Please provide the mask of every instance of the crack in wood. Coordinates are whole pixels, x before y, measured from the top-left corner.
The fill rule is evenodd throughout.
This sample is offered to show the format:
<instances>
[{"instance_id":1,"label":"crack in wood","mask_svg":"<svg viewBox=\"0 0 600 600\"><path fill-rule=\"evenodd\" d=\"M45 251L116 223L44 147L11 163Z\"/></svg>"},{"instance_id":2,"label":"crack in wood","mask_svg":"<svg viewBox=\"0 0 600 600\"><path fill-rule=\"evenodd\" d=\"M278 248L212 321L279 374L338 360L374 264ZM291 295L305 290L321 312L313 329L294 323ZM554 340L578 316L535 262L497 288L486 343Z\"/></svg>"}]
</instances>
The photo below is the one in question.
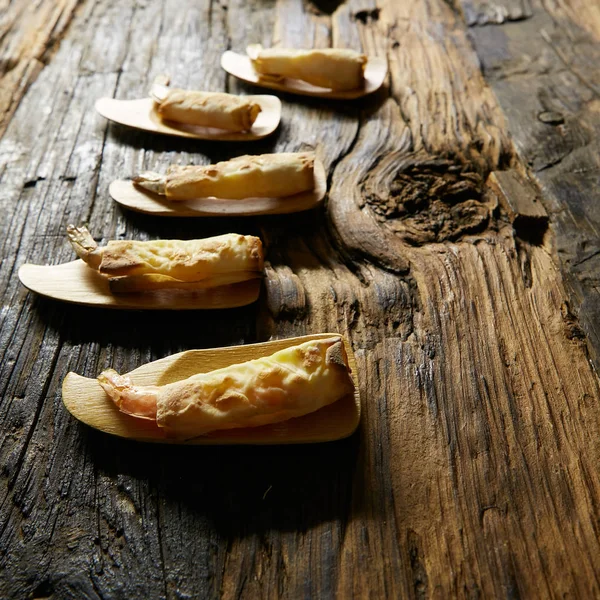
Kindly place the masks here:
<instances>
[{"instance_id":1,"label":"crack in wood","mask_svg":"<svg viewBox=\"0 0 600 600\"><path fill-rule=\"evenodd\" d=\"M379 20L381 9L378 7L370 9L364 9L357 11L353 13L353 18L360 22L364 25L369 25Z\"/></svg>"},{"instance_id":2,"label":"crack in wood","mask_svg":"<svg viewBox=\"0 0 600 600\"><path fill-rule=\"evenodd\" d=\"M332 15L344 2L344 0L303 0L305 4L307 11L311 12L317 15Z\"/></svg>"},{"instance_id":3,"label":"crack in wood","mask_svg":"<svg viewBox=\"0 0 600 600\"><path fill-rule=\"evenodd\" d=\"M414 597L418 600L425 600L428 596L428 577L424 561L423 553L421 547L421 541L417 533L410 529L407 534L407 548L410 562L410 566L412 577L412 582Z\"/></svg>"},{"instance_id":4,"label":"crack in wood","mask_svg":"<svg viewBox=\"0 0 600 600\"><path fill-rule=\"evenodd\" d=\"M568 339L585 344L586 340L586 334L580 325L577 316L572 312L571 307L568 301L565 301L561 306L561 313L565 326Z\"/></svg>"},{"instance_id":5,"label":"crack in wood","mask_svg":"<svg viewBox=\"0 0 600 600\"><path fill-rule=\"evenodd\" d=\"M23 189L26 189L31 188L36 186L39 181L43 181L47 178L39 176L34 179L29 180L25 181L23 185Z\"/></svg>"}]
</instances>

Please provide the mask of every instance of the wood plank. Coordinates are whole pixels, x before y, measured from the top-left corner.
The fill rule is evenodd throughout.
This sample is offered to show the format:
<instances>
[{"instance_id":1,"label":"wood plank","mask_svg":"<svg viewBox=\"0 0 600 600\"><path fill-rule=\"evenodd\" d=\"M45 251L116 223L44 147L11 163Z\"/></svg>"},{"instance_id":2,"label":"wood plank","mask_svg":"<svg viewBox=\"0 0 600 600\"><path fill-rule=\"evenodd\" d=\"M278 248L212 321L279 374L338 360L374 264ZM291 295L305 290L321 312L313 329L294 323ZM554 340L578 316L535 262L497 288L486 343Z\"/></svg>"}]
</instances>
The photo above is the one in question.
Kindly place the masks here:
<instances>
[{"instance_id":1,"label":"wood plank","mask_svg":"<svg viewBox=\"0 0 600 600\"><path fill-rule=\"evenodd\" d=\"M599 523L600 389L556 262L560 217L544 185L540 197L552 224L540 241L515 235L509 216L486 183L489 173L515 172L513 184L504 188L505 206L519 206L532 160L510 125L524 101L507 101L481 55L505 51L501 30L527 25L533 18L486 29L489 40L466 26L461 13L444 0L312 2L290 0L199 2L182 9L180 1L84 0L54 56L24 96L0 142L3 261L0 270L3 309L0 313L0 482L0 595L10 597L438 597L592 597L600 595ZM107 123L92 112L94 100L106 94L125 99L140 98L156 75L167 71L177 86L254 93L258 90L226 77L217 64L222 49L242 50L248 42L316 47L347 46L389 59L389 86L373 98L350 104L283 96L282 126L272 139L255 142L256 153L315 148L327 169L330 192L324 210L289 216L206 220L162 219L122 213L108 197L109 182L143 169L163 170L170 162L206 164L239 154L239 146L157 138ZM60 384L69 370L92 377L108 365L123 371L178 351L266 340L334 330L349 337L359 366L364 411L359 434L337 443L298 448L161 448L113 439L77 424L60 405ZM265 287L260 305L196 316L127 314L60 305L30 296L16 283L16 271L23 262L62 263L72 258L63 234L67 222L84 222L103 239L203 236L233 231L261 235L269 253ZM561 154L554 137L538 141L533 170ZM52 108L43 123L29 117L38 104ZM585 146L591 181L595 145ZM543 68L526 82L543 80Z\"/></svg>"},{"instance_id":2,"label":"wood plank","mask_svg":"<svg viewBox=\"0 0 600 600\"><path fill-rule=\"evenodd\" d=\"M554 272L545 247L527 247L525 253L502 227L502 218L490 224L484 238L442 248L400 249L420 292L413 315L414 332L404 345L387 341L381 354L385 368L380 400L395 409L389 433L398 547L406 576L396 595L427 597L442 589L441 597L471 593L492 597L502 595L547 595L565 589L584 598L597 590L597 564L590 560L594 550L569 564L572 579L563 572L573 538L559 534L558 522L570 522L566 514L553 510L552 503L573 506L572 490L554 478L553 458L538 455L538 444L555 448L550 454L564 453L564 444L554 432L553 421L566 412L565 397L580 398L547 380L536 383L539 372L563 383L567 378L556 358L539 358L547 372L537 368L540 344L524 340L549 335L544 323L553 322L549 351L578 355L577 364L588 374L589 398L597 396L597 383L582 352L565 343L558 299L565 296L558 275ZM395 22L390 63L404 68L392 69L400 81L393 89L400 111L391 102L381 122L365 123L353 154L338 166L339 197L360 188L361 170L377 165L367 176L386 189L393 188L394 169L416 173L429 166L414 149L433 148L442 156L465 157L474 173L505 166L518 159L505 135L502 115L476 69L477 61L461 43L460 24L447 6L398 7L384 24L385 9L381 11L380 26ZM392 584L394 568L386 563L384 574L358 568L348 559L340 589L346 595ZM333 220L347 245L355 242L350 232L361 231L351 205L337 209ZM418 234L430 233L438 213L435 199L424 197L414 218ZM542 553L529 534L540 522L553 531L553 549ZM569 473L569 481L578 480L580 514L587 514L590 483L586 475ZM365 526L353 520L354 537L347 534L344 556L349 557ZM542 486L549 509L541 510L536 497L526 498L530 477L538 494ZM386 257L394 243L390 235L376 236ZM396 204L415 196L404 180ZM585 543L597 545L597 534L589 521ZM376 539L370 552L383 547L385 556L393 557L389 545ZM397 125L400 114L408 124L410 137ZM577 451L561 465L578 463L581 454ZM465 50L461 61L452 56L458 46ZM382 150L374 141L390 140ZM356 206L365 202L354 193ZM397 139L406 140L399 152ZM521 325L530 324L524 337ZM405 376L396 383L398 370ZM517 472L526 479L514 481ZM506 549L495 555L491 548ZM387 161L379 155L393 153ZM594 471L591 462L583 468Z\"/></svg>"},{"instance_id":3,"label":"wood plank","mask_svg":"<svg viewBox=\"0 0 600 600\"><path fill-rule=\"evenodd\" d=\"M507 124L525 164L531 170L543 193L542 200L553 219L556 235L557 255L569 294L569 310L576 318L589 342L588 347L597 369L600 365L600 298L598 294L600 210L600 193L597 183L600 148L598 137L600 118L598 99L600 75L600 20L597 3L569 0L561 3L532 2L532 11L525 20L500 27L485 28L473 27L470 33L487 78L507 117ZM468 14L471 5L464 2L463 9ZM506 6L504 0L497 5Z\"/></svg>"},{"instance_id":4,"label":"wood plank","mask_svg":"<svg viewBox=\"0 0 600 600\"><path fill-rule=\"evenodd\" d=\"M33 3L23 2L12 2L5 0L1 6L2 14L0 21L0 135L3 133L14 111L28 88L35 80L42 68L51 58L52 54L69 24L80 0L44 0Z\"/></svg>"}]
</instances>

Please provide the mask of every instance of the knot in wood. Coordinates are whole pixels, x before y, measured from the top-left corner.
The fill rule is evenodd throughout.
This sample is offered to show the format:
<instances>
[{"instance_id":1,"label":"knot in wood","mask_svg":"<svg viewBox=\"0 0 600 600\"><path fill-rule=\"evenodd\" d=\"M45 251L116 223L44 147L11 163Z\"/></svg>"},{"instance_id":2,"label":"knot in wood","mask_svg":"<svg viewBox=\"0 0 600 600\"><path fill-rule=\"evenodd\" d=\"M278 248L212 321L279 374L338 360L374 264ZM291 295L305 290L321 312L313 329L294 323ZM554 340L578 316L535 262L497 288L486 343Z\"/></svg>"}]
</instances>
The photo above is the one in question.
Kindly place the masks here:
<instances>
[{"instance_id":1,"label":"knot in wood","mask_svg":"<svg viewBox=\"0 0 600 600\"><path fill-rule=\"evenodd\" d=\"M458 239L465 235L478 232L486 228L489 220L490 209L482 199L483 177L469 165L448 159L427 157L416 160L413 156L411 161L382 160L361 183L362 197L374 212L379 221L384 222L396 232L404 241L416 245Z\"/></svg>"}]
</instances>

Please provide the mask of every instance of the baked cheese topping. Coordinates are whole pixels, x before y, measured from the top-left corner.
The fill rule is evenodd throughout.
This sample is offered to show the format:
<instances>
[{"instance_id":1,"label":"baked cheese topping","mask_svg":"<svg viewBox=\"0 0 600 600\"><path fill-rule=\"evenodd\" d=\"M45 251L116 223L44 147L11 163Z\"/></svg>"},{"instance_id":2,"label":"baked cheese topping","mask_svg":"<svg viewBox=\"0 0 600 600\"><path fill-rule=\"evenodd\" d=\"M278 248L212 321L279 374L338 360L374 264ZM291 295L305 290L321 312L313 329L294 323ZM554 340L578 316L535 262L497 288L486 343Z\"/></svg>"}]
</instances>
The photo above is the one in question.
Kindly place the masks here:
<instances>
[{"instance_id":1,"label":"baked cheese topping","mask_svg":"<svg viewBox=\"0 0 600 600\"><path fill-rule=\"evenodd\" d=\"M264 49L259 45L250 45L247 51L257 75L273 78L280 78L298 79L313 85L337 91L355 90L364 86L364 70L367 60L366 56L355 51L347 49L315 49L311 50L293 49Z\"/></svg>"},{"instance_id":2,"label":"baked cheese topping","mask_svg":"<svg viewBox=\"0 0 600 600\"><path fill-rule=\"evenodd\" d=\"M202 289L235 283L258 277L263 268L264 260L261 240L257 237L231 234L196 240L110 241L103 247L98 246L86 228L69 226L67 232L72 245L80 258L102 275L111 278L112 291L118 292L178 288Z\"/></svg>"},{"instance_id":3,"label":"baked cheese topping","mask_svg":"<svg viewBox=\"0 0 600 600\"><path fill-rule=\"evenodd\" d=\"M182 123L231 131L249 131L262 109L258 104L242 97L231 94L195 91L190 91L174 88L167 91L162 99L156 102L156 110L163 119Z\"/></svg>"},{"instance_id":4,"label":"baked cheese topping","mask_svg":"<svg viewBox=\"0 0 600 600\"><path fill-rule=\"evenodd\" d=\"M258 426L280 422L313 412L353 392L354 387L343 342L339 336L320 340L315 340L279 351L272 355L203 374L195 375L187 379L162 386L134 386L128 377L123 377L111 370L103 372L97 380L122 411L143 418L155 418L158 425L171 435L181 438L191 438L216 430Z\"/></svg>"},{"instance_id":5,"label":"baked cheese topping","mask_svg":"<svg viewBox=\"0 0 600 600\"><path fill-rule=\"evenodd\" d=\"M250 156L246 155L211 165L197 166L170 166L166 175L149 172L143 173L134 179L134 183L154 193L165 195L170 200L191 200L210 197L232 199L284 197L294 195L314 189L314 166L315 156L313 152L285 153Z\"/></svg>"}]
</instances>

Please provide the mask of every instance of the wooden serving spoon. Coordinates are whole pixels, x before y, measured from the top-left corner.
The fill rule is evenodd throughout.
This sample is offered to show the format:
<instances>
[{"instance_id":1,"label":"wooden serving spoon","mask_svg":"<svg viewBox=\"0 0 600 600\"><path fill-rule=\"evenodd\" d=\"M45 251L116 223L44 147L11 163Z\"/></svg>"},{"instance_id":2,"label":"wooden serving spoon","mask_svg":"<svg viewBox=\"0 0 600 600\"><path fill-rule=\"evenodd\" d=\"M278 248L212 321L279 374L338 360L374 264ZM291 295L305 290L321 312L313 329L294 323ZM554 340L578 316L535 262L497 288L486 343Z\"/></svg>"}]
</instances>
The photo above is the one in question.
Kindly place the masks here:
<instances>
[{"instance_id":1,"label":"wooden serving spoon","mask_svg":"<svg viewBox=\"0 0 600 600\"><path fill-rule=\"evenodd\" d=\"M109 194L119 204L134 211L158 216L193 217L228 216L252 216L274 214L285 214L307 210L316 207L323 199L327 189L327 180L324 166L320 160L315 160L314 167L314 187L311 191L289 196L277 198L249 198L236 200L213 198L202 198L193 200L177 201L169 200L164 196L159 195L137 186L131 180L118 180L111 183L109 187Z\"/></svg>"},{"instance_id":2,"label":"wooden serving spoon","mask_svg":"<svg viewBox=\"0 0 600 600\"><path fill-rule=\"evenodd\" d=\"M108 280L81 260L76 260L62 265L47 266L30 264L22 265L18 273L21 283L30 290L46 297L66 302L98 307L128 309L171 310L216 309L239 307L253 303L258 299L261 283L259 278L228 285L196 291L164 290L160 291L125 294L114 294L110 291Z\"/></svg>"},{"instance_id":3,"label":"wooden serving spoon","mask_svg":"<svg viewBox=\"0 0 600 600\"><path fill-rule=\"evenodd\" d=\"M355 90L348 90L338 91L316 86L297 79L284 79L280 81L258 75L253 67L249 56L226 50L221 57L221 67L230 74L248 83L270 89L302 95L333 99L342 99L351 100L363 97L376 91L382 86L388 71L387 63L384 58L376 57L369 57L365 66L364 75L364 86Z\"/></svg>"},{"instance_id":4,"label":"wooden serving spoon","mask_svg":"<svg viewBox=\"0 0 600 600\"><path fill-rule=\"evenodd\" d=\"M75 418L92 427L110 434L139 441L197 445L240 444L266 445L273 444L312 443L338 440L351 435L357 428L360 418L360 401L356 360L348 341L342 337L345 347L355 386L355 392L315 412L275 424L257 427L215 431L206 435L185 441L170 438L151 420L136 418L121 412L107 395L96 379L86 378L71 372L65 378L62 389L63 401L67 409ZM198 373L202 373L270 355L280 350L312 340L331 338L340 334L322 333L255 344L211 349L186 351L144 365L128 373L135 385L163 385L184 379Z\"/></svg>"},{"instance_id":5,"label":"wooden serving spoon","mask_svg":"<svg viewBox=\"0 0 600 600\"><path fill-rule=\"evenodd\" d=\"M96 101L95 108L104 117L114 122L149 132L202 140L221 141L250 141L263 138L273 133L279 124L281 116L281 101L276 96L268 95L253 95L245 97L260 105L261 110L250 130L245 132L235 132L163 120L155 109L155 103L152 97L134 100L120 100L105 97Z\"/></svg>"}]
</instances>

